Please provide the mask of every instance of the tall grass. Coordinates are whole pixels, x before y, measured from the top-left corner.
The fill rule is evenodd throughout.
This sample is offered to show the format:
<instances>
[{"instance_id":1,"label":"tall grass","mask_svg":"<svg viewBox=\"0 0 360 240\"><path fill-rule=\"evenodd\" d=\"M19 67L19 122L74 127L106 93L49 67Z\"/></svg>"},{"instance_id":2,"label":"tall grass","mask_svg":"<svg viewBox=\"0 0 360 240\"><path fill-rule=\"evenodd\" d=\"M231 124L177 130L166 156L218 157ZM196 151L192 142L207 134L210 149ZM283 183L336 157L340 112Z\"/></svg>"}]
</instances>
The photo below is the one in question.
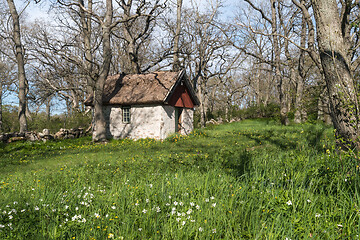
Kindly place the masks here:
<instances>
[{"instance_id":1,"label":"tall grass","mask_svg":"<svg viewBox=\"0 0 360 240\"><path fill-rule=\"evenodd\" d=\"M149 139L135 141L127 140L114 140L107 144L92 144L89 138L45 143L20 143L4 145L0 151L0 239L293 239L357 239L359 230L359 184L357 155L353 153L339 153L335 151L333 129L320 125L301 125L284 127L268 121L244 121L196 131L188 137L174 135L162 142Z\"/></svg>"}]
</instances>

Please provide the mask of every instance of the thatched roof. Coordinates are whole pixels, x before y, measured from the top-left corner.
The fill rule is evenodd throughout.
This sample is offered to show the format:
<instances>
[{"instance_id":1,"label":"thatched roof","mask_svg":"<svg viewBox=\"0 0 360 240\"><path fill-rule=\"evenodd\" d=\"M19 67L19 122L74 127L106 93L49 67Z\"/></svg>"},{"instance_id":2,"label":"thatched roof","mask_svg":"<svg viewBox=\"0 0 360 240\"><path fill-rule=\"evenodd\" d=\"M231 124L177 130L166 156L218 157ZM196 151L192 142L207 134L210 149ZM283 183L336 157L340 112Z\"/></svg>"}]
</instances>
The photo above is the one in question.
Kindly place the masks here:
<instances>
[{"instance_id":1,"label":"thatched roof","mask_svg":"<svg viewBox=\"0 0 360 240\"><path fill-rule=\"evenodd\" d=\"M159 103L164 103L170 94L174 87L178 82L179 79L184 77L184 72L170 72L161 71L145 74L130 74L128 75L120 74L108 77L105 83L104 89L103 102L104 105L112 104L121 105L150 104ZM87 105L92 105L93 97L91 94L84 103ZM189 83L187 79L185 80Z\"/></svg>"}]
</instances>

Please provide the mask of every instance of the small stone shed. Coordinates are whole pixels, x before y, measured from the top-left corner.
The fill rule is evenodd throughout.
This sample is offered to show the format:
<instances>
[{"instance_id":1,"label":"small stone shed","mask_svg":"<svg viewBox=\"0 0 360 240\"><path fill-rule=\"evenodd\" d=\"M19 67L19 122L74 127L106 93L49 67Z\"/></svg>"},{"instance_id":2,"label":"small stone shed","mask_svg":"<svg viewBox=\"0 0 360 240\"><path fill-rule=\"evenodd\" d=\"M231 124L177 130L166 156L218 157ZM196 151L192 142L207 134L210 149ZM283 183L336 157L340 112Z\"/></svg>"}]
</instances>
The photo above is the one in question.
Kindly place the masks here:
<instances>
[{"instance_id":1,"label":"small stone shed","mask_svg":"<svg viewBox=\"0 0 360 240\"><path fill-rule=\"evenodd\" d=\"M171 134L177 132L183 134L189 134L193 129L193 117L194 107L200 104L195 94L191 84L186 75L185 71L175 72L161 71L145 74L132 74L128 75L120 74L108 77L105 83L103 99L103 109L105 116L107 127L107 137L116 139L121 138L127 138L136 139L145 138L164 139ZM91 105L93 96L90 96L84 104Z\"/></svg>"}]
</instances>

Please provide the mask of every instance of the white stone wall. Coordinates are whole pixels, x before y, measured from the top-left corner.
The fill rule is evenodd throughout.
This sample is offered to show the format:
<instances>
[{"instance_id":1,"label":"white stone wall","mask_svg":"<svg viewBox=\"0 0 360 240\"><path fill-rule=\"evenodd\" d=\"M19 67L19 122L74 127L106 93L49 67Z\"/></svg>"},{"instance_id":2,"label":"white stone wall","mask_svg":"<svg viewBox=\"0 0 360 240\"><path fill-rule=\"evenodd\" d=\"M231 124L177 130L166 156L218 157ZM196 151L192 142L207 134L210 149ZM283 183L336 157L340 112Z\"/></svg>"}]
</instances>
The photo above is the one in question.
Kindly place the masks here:
<instances>
[{"instance_id":1,"label":"white stone wall","mask_svg":"<svg viewBox=\"0 0 360 240\"><path fill-rule=\"evenodd\" d=\"M187 135L191 133L194 130L193 125L193 113L194 113L193 109L188 109L184 108L182 114L182 125L181 134Z\"/></svg>"},{"instance_id":2,"label":"white stone wall","mask_svg":"<svg viewBox=\"0 0 360 240\"><path fill-rule=\"evenodd\" d=\"M161 139L164 139L175 132L175 108L172 106L166 105L161 107L163 107L163 110L161 124Z\"/></svg>"},{"instance_id":3,"label":"white stone wall","mask_svg":"<svg viewBox=\"0 0 360 240\"><path fill-rule=\"evenodd\" d=\"M104 106L104 112L107 124L107 137L116 139L123 138L129 138L134 139L145 138L164 139L175 132L175 108L167 105L161 106L162 105L154 106L130 106L131 121L127 124L122 122L122 110L121 106L113 106ZM184 109L182 115L182 125L181 134L189 134L193 129L193 109Z\"/></svg>"}]
</instances>

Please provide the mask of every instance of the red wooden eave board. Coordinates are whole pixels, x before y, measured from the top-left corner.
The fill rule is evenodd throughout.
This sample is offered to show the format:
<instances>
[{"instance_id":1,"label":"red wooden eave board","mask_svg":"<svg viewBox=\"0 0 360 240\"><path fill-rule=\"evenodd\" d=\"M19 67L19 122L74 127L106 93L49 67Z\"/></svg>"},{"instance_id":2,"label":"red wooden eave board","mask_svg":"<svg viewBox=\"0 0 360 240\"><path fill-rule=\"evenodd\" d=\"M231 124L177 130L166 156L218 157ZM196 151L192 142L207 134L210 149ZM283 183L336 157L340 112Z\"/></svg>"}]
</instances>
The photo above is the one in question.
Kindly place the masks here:
<instances>
[{"instance_id":1,"label":"red wooden eave board","mask_svg":"<svg viewBox=\"0 0 360 240\"><path fill-rule=\"evenodd\" d=\"M176 88L169 101L168 104L172 106L186 108L194 108L194 102L191 97L189 93L190 92L188 88L184 85L180 85L180 83Z\"/></svg>"}]
</instances>

